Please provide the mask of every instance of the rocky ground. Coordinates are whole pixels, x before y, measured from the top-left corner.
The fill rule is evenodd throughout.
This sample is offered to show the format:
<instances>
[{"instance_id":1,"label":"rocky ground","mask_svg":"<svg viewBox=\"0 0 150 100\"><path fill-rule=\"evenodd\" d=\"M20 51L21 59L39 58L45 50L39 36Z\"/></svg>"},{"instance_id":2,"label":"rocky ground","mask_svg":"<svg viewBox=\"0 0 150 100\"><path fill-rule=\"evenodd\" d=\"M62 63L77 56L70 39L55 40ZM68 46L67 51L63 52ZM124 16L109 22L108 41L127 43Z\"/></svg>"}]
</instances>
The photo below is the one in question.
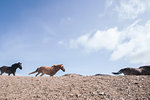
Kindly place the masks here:
<instances>
[{"instance_id":1,"label":"rocky ground","mask_svg":"<svg viewBox=\"0 0 150 100\"><path fill-rule=\"evenodd\" d=\"M47 77L49 76L41 77L37 77L17 76L0 76L0 100L52 100L150 100L150 76L114 76L100 75L102 74L95 76L82 76L75 74L68 74L63 76Z\"/></svg>"}]
</instances>

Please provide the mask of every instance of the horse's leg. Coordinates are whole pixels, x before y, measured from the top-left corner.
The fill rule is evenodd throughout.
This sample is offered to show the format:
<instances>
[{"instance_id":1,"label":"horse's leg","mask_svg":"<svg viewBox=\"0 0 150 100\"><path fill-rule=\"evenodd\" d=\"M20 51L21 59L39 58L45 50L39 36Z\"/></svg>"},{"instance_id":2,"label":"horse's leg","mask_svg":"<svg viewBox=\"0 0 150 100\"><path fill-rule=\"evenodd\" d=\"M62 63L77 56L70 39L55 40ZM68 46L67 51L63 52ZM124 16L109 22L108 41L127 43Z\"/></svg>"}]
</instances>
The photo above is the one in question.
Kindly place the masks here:
<instances>
[{"instance_id":1,"label":"horse's leg","mask_svg":"<svg viewBox=\"0 0 150 100\"><path fill-rule=\"evenodd\" d=\"M39 76L43 76L45 74L43 73Z\"/></svg>"},{"instance_id":2,"label":"horse's leg","mask_svg":"<svg viewBox=\"0 0 150 100\"><path fill-rule=\"evenodd\" d=\"M15 76L15 73L12 74Z\"/></svg>"},{"instance_id":3,"label":"horse's leg","mask_svg":"<svg viewBox=\"0 0 150 100\"><path fill-rule=\"evenodd\" d=\"M1 75L5 72L1 72L0 76Z\"/></svg>"},{"instance_id":4,"label":"horse's leg","mask_svg":"<svg viewBox=\"0 0 150 100\"><path fill-rule=\"evenodd\" d=\"M8 75L9 77L11 73L8 73Z\"/></svg>"},{"instance_id":5,"label":"horse's leg","mask_svg":"<svg viewBox=\"0 0 150 100\"><path fill-rule=\"evenodd\" d=\"M41 73L38 72L35 76L39 75Z\"/></svg>"}]
</instances>

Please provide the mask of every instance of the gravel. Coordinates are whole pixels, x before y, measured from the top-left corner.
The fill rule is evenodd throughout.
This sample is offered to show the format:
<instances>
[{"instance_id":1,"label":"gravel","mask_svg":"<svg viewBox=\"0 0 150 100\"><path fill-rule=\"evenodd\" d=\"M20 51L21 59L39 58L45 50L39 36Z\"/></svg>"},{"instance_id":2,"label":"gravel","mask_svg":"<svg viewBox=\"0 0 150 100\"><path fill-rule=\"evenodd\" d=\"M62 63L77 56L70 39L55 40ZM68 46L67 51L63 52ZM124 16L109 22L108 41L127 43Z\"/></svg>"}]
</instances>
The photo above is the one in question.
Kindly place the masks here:
<instances>
[{"instance_id":1,"label":"gravel","mask_svg":"<svg viewBox=\"0 0 150 100\"><path fill-rule=\"evenodd\" d=\"M51 77L47 76L39 77L17 76L0 76L0 100L150 100L150 76L106 76L83 76L76 74L67 74L63 76L57 76Z\"/></svg>"}]
</instances>

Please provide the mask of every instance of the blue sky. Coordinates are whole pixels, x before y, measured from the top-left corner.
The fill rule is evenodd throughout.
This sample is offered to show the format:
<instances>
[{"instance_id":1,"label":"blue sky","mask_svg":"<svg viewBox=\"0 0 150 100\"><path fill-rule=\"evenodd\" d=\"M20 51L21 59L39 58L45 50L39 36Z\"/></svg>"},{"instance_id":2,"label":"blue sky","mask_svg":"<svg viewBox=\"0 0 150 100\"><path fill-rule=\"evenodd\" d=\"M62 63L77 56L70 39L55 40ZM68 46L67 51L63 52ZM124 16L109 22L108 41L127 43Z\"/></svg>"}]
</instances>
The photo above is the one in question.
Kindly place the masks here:
<instances>
[{"instance_id":1,"label":"blue sky","mask_svg":"<svg viewBox=\"0 0 150 100\"><path fill-rule=\"evenodd\" d=\"M34 70L38 67L43 66L50 66L53 64L65 64L66 72L59 71L56 75L61 75L69 73L75 73L85 75L92 75L100 73L103 74L110 74L114 71L118 71L120 68L129 67L138 67L142 65L149 64L150 52L149 54L150 49L149 44L150 46L150 1L148 0L82 0L16 0L0 0L0 65L10 65L16 62L23 62L23 70L17 70L17 75L23 75L28 76L28 73Z\"/></svg>"}]
</instances>

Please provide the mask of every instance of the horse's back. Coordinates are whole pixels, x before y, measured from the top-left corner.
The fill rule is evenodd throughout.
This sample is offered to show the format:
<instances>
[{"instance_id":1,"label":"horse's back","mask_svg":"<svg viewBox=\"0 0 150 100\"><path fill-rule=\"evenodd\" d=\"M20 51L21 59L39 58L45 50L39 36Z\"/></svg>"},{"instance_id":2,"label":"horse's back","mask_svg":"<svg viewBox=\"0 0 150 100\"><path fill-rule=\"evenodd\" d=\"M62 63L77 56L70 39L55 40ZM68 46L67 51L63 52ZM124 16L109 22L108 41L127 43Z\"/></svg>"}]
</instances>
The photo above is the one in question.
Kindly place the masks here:
<instances>
[{"instance_id":1,"label":"horse's back","mask_svg":"<svg viewBox=\"0 0 150 100\"><path fill-rule=\"evenodd\" d=\"M124 73L124 75L140 75L141 73L141 69L137 68L123 68L125 69L121 69L122 73Z\"/></svg>"},{"instance_id":2,"label":"horse's back","mask_svg":"<svg viewBox=\"0 0 150 100\"><path fill-rule=\"evenodd\" d=\"M7 69L11 68L7 66L3 66L1 68L0 66L1 71L3 69Z\"/></svg>"},{"instance_id":3,"label":"horse's back","mask_svg":"<svg viewBox=\"0 0 150 100\"><path fill-rule=\"evenodd\" d=\"M49 71L51 68L52 67L42 66L38 68L38 71L40 72L47 73L45 74L49 73Z\"/></svg>"},{"instance_id":4,"label":"horse's back","mask_svg":"<svg viewBox=\"0 0 150 100\"><path fill-rule=\"evenodd\" d=\"M145 75L150 75L150 65L145 65L147 66L142 66L138 68L141 69Z\"/></svg>"},{"instance_id":5,"label":"horse's back","mask_svg":"<svg viewBox=\"0 0 150 100\"><path fill-rule=\"evenodd\" d=\"M143 66L139 67L139 69L145 70L150 72L150 66Z\"/></svg>"},{"instance_id":6,"label":"horse's back","mask_svg":"<svg viewBox=\"0 0 150 100\"><path fill-rule=\"evenodd\" d=\"M11 72L11 68L7 66L3 66L1 67L0 68L1 72L10 73Z\"/></svg>"},{"instance_id":7,"label":"horse's back","mask_svg":"<svg viewBox=\"0 0 150 100\"><path fill-rule=\"evenodd\" d=\"M42 66L40 67L38 68L40 69L50 69L52 67Z\"/></svg>"},{"instance_id":8,"label":"horse's back","mask_svg":"<svg viewBox=\"0 0 150 100\"><path fill-rule=\"evenodd\" d=\"M150 65L147 65L143 66L138 67L140 68L149 68L150 70Z\"/></svg>"}]
</instances>

